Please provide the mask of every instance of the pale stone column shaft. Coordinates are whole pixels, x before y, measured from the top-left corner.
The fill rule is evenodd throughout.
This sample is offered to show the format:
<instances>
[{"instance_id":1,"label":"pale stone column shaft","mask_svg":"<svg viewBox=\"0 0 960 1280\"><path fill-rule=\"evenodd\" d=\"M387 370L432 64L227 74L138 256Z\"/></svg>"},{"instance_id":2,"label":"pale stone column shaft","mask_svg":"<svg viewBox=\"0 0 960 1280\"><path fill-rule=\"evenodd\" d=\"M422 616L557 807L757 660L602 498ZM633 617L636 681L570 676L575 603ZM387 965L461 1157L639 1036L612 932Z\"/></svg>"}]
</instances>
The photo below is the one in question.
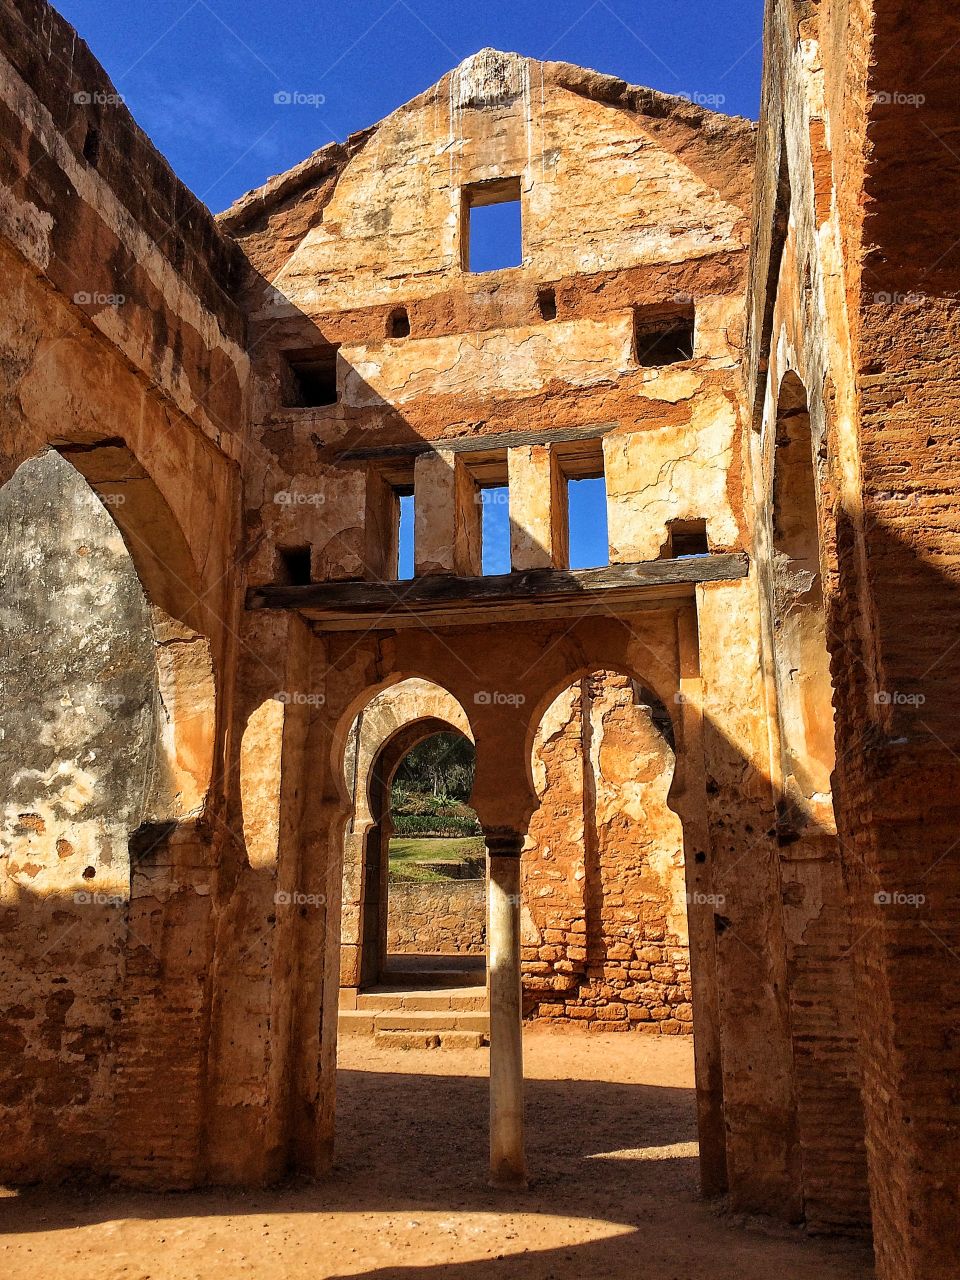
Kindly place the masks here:
<instances>
[{"instance_id":1,"label":"pale stone column shaft","mask_svg":"<svg viewBox=\"0 0 960 1280\"><path fill-rule=\"evenodd\" d=\"M512 568L516 571L532 569L566 567L568 555L565 482L559 468L558 462L549 445L540 444L513 447L508 450L508 462Z\"/></svg>"},{"instance_id":2,"label":"pale stone column shaft","mask_svg":"<svg viewBox=\"0 0 960 1280\"><path fill-rule=\"evenodd\" d=\"M527 1184L523 1134L523 1086L520 946L520 852L522 838L515 833L487 837L489 854L488 903L488 957L490 1026L490 1182L497 1187L522 1187Z\"/></svg>"},{"instance_id":3,"label":"pale stone column shaft","mask_svg":"<svg viewBox=\"0 0 960 1280\"><path fill-rule=\"evenodd\" d=\"M435 574L479 575L481 568L481 511L477 487L461 456L451 451L437 451L416 458L414 486L414 518L415 572L417 576Z\"/></svg>"}]
</instances>

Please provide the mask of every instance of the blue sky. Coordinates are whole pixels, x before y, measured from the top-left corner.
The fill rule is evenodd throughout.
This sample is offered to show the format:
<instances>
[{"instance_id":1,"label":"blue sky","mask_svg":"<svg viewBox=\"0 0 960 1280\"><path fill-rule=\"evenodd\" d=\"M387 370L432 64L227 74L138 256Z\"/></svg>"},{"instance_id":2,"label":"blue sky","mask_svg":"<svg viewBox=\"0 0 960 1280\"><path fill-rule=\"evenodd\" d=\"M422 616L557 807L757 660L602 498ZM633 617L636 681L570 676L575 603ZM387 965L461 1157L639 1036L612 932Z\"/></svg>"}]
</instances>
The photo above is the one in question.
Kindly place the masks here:
<instances>
[{"instance_id":1,"label":"blue sky","mask_svg":"<svg viewBox=\"0 0 960 1280\"><path fill-rule=\"evenodd\" d=\"M58 0L57 7L77 28L112 77L130 109L183 180L216 211L325 144L373 123L436 81L463 58L488 45L542 58L571 61L667 92L700 95L725 112L757 117L759 100L762 0L549 0L255 0L126 0L122 6L98 0ZM276 94L294 95L294 101L276 103Z\"/></svg>"},{"instance_id":2,"label":"blue sky","mask_svg":"<svg viewBox=\"0 0 960 1280\"><path fill-rule=\"evenodd\" d=\"M570 569L601 567L608 563L608 538L604 481L600 479L585 479L568 482L568 500ZM508 488L481 489L482 511L482 569L484 574L504 574L510 572L510 538ZM399 554L399 578L408 579L414 576L414 535L412 498L401 499Z\"/></svg>"}]
</instances>

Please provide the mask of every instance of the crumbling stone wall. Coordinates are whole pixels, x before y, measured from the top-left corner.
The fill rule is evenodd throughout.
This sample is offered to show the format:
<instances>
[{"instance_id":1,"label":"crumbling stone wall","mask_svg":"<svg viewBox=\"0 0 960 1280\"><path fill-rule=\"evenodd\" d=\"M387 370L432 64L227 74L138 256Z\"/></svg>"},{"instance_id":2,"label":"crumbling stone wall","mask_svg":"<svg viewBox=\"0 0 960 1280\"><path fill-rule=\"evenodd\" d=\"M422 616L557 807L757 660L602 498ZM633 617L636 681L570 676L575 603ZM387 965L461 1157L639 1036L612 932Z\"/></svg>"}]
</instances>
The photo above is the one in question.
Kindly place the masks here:
<instances>
[{"instance_id":1,"label":"crumbling stone wall","mask_svg":"<svg viewBox=\"0 0 960 1280\"><path fill-rule=\"evenodd\" d=\"M389 889L387 951L391 954L426 954L482 956L485 951L486 923L486 893L484 880L458 880L441 883L391 882Z\"/></svg>"},{"instance_id":2,"label":"crumbling stone wall","mask_svg":"<svg viewBox=\"0 0 960 1280\"><path fill-rule=\"evenodd\" d=\"M529 830L527 943L539 1007L614 1025L686 1026L682 931L672 917L682 828L687 914L704 1184L744 1210L773 1212L827 1231L864 1225L868 1180L882 1280L952 1280L956 1258L956 863L957 730L948 639L955 628L956 170L950 158L960 31L943 5L921 19L900 0L770 4L757 200L749 235L755 128L579 68L483 50L379 125L318 153L214 220L170 174L76 34L41 0L0 0L0 399L0 480L51 444L73 463L112 512L150 605L156 685L138 648L129 663L144 679L116 716L168 769L168 822L133 849L125 930L105 916L75 957L25 935L23 880L45 887L40 911L79 936L91 904L71 901L81 855L100 885L124 879L121 832L151 808L128 774L82 806L107 823L94 861L84 813L70 830L43 776L30 797L5 750L5 853L14 995L4 1010L2 1100L18 1107L1 1160L4 1176L49 1176L83 1167L156 1185L262 1181L323 1168L330 1155L347 739L359 711L400 679L435 679L467 710L478 751L477 809L490 837L509 852ZM743 574L606 608L569 595L539 613L526 608L382 622L262 611L263 588L292 581L378 583L394 577L396 495L415 486L418 574L465 583L480 570L476 485L510 480L514 571L565 569L559 474L603 462L614 568L669 556L681 522L702 521L708 552L747 552ZM777 638L772 558L779 404L788 373L802 386L814 466L826 642L831 654L837 755L830 787L791 765L788 656ZM510 175L525 208L523 265L482 277L463 271L463 192ZM637 318L695 311L692 358L652 369L638 357ZM588 716L568 704L543 742L541 807L526 775L537 726L567 686L600 669L621 672ZM623 684L625 676L648 679L675 714L674 769ZM296 359L335 347L335 404L306 405ZM582 880L573 839L549 805L567 787L583 813ZM902 898L922 883L927 915ZM743 338L747 240L753 241ZM104 525L88 545L113 547Z\"/></svg>"},{"instance_id":3,"label":"crumbling stone wall","mask_svg":"<svg viewBox=\"0 0 960 1280\"><path fill-rule=\"evenodd\" d=\"M754 126L581 69L485 50L374 128L326 149L241 200L219 220L249 256L242 297L250 325L252 452L244 473L250 610L296 607L298 582L324 588L335 603L394 579L399 495L414 489L416 573L440 600L481 573L478 485L509 482L514 571L567 569L563 495L567 473L605 471L612 571L672 554L675 536L690 532L709 553L751 549L750 460L743 446L739 371ZM700 585L646 618L617 602L616 625L649 637L651 652L610 634L599 602L592 611L573 592L542 615L519 600L498 613L465 600L442 621L408 606L389 619L304 608L314 633L296 661L328 676L307 733L339 768L356 713L390 683L415 676L443 683L469 713L477 748L476 810L486 830L508 850L520 846L537 801L528 779L533 735L545 708L585 669L618 669L649 680L666 703L684 691L674 798L695 850L683 871L704 897L690 917L691 981L702 1011L696 1045L705 1185L731 1190L736 1207L798 1217L803 1209L775 796L770 777L769 697L760 673L761 600L755 565L744 564L745 577ZM465 270L464 214L471 189L508 178L523 201L523 263L480 275ZM644 324L692 315L692 358L652 366L644 361ZM339 845L350 811L341 789L309 786L302 829ZM660 994L686 992L676 968ZM283 959L265 935L278 973ZM711 881L726 901L718 913Z\"/></svg>"},{"instance_id":4,"label":"crumbling stone wall","mask_svg":"<svg viewBox=\"0 0 960 1280\"><path fill-rule=\"evenodd\" d=\"M8 1112L0 1164L3 1178L56 1177L76 1170L179 1185L205 1176L201 1112L206 1082L215 904L214 868L223 845L224 727L228 717L238 583L233 568L239 512L237 474L247 369L242 316L227 291L237 252L138 130L117 92L75 32L42 0L0 3L0 141L4 173L0 204L0 478L3 488L4 683L0 799L4 815L0 873L4 918L4 1051L0 1057L0 1095Z\"/></svg>"},{"instance_id":5,"label":"crumbling stone wall","mask_svg":"<svg viewBox=\"0 0 960 1280\"><path fill-rule=\"evenodd\" d=\"M763 511L775 482L784 388L801 389L815 477L814 503L831 673L836 755L830 798L838 832L797 805L783 833L790 926L802 1146L826 1175L814 1199L824 1222L864 1222L868 1183L879 1276L903 1280L954 1275L957 1256L956 1102L946 1082L955 1075L956 982L946 977L959 941L955 860L957 773L954 669L947 637L955 631L956 435L944 426L956 397L956 305L958 262L951 218L957 197L957 165L942 141L954 128L960 30L954 10L939 5L920 17L897 0L813 5L783 1L769 11L745 373L757 431L756 507ZM768 619L768 652L778 661L778 618ZM837 984L836 956L850 956L852 974ZM824 1025L831 1006L836 1028Z\"/></svg>"},{"instance_id":6,"label":"crumbling stone wall","mask_svg":"<svg viewBox=\"0 0 960 1280\"><path fill-rule=\"evenodd\" d=\"M534 768L540 800L523 854L524 987L526 1012L556 1021L565 1018L611 1030L638 1027L671 1035L693 1031L681 824L666 803L674 772L674 752L633 679L608 672L588 676L560 695L546 713L537 735Z\"/></svg>"},{"instance_id":7,"label":"crumbling stone wall","mask_svg":"<svg viewBox=\"0 0 960 1280\"><path fill-rule=\"evenodd\" d=\"M580 69L487 50L475 56L379 125L329 148L239 201L219 221L243 245L253 267L245 292L254 356L254 432L259 444L245 471L253 547L248 579L253 586L283 578L277 548L308 547L312 581L391 578L391 488L419 473L423 502L417 558L423 570L453 571L449 463L424 453L424 442L543 430L573 430L606 457L612 561L656 558L668 542L670 521L704 518L711 549L737 546L740 497L727 480L738 451L733 371L737 358L753 141L752 125ZM463 271L463 190L508 172L523 180L524 268L471 276ZM696 304L695 360L681 367L647 368L635 353L634 311L673 318ZM292 407L289 358L336 347L336 401L322 407ZM516 501L539 502L548 451L528 459L519 446L511 453ZM479 543L464 514L462 571L478 572ZM389 320L400 305L409 318L410 338L391 337ZM548 284L556 294L556 318L544 318L538 298ZM575 140L587 133L599 142L585 153Z\"/></svg>"}]
</instances>

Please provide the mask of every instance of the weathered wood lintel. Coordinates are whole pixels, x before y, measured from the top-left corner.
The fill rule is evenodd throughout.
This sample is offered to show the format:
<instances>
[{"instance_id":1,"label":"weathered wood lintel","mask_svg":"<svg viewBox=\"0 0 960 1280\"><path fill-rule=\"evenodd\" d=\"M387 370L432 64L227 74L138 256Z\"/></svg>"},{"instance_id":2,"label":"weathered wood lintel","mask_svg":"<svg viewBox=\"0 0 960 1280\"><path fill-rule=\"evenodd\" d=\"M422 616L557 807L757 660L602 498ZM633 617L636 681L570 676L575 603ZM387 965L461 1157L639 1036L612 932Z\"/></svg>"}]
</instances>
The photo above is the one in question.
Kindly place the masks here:
<instances>
[{"instance_id":1,"label":"weathered wood lintel","mask_svg":"<svg viewBox=\"0 0 960 1280\"><path fill-rule=\"evenodd\" d=\"M690 595L697 584L741 579L747 575L750 561L745 553L718 553L580 570L537 569L508 574L466 578L449 575L430 575L408 581L383 583L360 581L293 586L269 585L248 590L247 609L294 609L325 630L393 629L429 625L485 625L496 621L523 620L643 608Z\"/></svg>"},{"instance_id":2,"label":"weathered wood lintel","mask_svg":"<svg viewBox=\"0 0 960 1280\"><path fill-rule=\"evenodd\" d=\"M345 447L340 449L335 445L326 446L324 451L336 455L337 462L385 462L409 459L434 452L467 452L481 454L527 445L588 443L615 431L620 424L615 421L578 427L560 428L547 428L540 430L504 432L493 434L418 440L392 446L353 448Z\"/></svg>"}]
</instances>

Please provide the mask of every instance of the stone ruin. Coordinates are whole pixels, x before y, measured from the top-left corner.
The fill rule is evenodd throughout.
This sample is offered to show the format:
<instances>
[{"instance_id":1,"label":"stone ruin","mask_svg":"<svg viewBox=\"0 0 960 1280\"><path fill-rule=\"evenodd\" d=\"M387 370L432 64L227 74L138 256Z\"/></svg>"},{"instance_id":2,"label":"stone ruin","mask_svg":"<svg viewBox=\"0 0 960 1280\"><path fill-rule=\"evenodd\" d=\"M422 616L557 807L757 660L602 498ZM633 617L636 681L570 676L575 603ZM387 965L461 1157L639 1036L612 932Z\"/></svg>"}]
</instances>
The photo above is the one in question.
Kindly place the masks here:
<instances>
[{"instance_id":1,"label":"stone ruin","mask_svg":"<svg viewBox=\"0 0 960 1280\"><path fill-rule=\"evenodd\" d=\"M155 1188L261 1184L330 1165L338 1002L375 968L380 920L368 781L438 724L476 743L475 807L487 845L492 1180L505 1187L524 1183L521 1016L694 1033L702 1191L820 1232L872 1232L881 1280L948 1280L957 1270L960 875L957 858L960 734L955 710L960 464L957 440L960 167L943 139L956 135L960 15L942 3L921 14L898 0L772 0L759 125L577 67L484 49L382 122L317 152L215 218L181 184L129 115L85 45L44 0L0 0L0 501L3 836L0 842L0 1178L11 1183L92 1175ZM590 476L605 480L610 563L570 569L568 486ZM471 271L474 211L511 201L521 206L520 265ZM509 489L511 573L484 576L480 491ZM413 498L414 577L398 580L399 513ZM381 721L364 744L358 717Z\"/></svg>"}]
</instances>

